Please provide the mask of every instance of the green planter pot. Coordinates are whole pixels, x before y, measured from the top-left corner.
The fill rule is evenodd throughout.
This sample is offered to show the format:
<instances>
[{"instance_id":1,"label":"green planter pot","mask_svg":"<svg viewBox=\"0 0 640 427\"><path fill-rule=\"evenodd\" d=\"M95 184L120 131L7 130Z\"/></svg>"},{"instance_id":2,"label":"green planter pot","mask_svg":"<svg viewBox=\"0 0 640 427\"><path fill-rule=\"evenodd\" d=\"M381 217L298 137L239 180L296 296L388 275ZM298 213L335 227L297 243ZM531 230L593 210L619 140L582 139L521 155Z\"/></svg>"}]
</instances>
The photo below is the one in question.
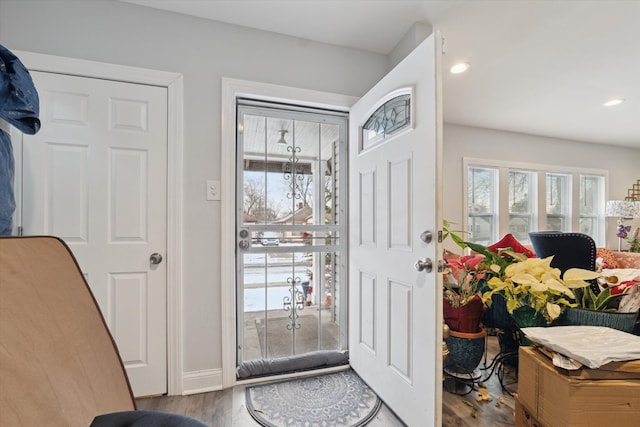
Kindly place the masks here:
<instances>
[{"instance_id":1,"label":"green planter pot","mask_svg":"<svg viewBox=\"0 0 640 427\"><path fill-rule=\"evenodd\" d=\"M537 312L532 307L527 306L516 308L511 315L519 331L520 339L520 346L531 346L532 342L528 340L520 330L521 328L532 327L546 327L550 326L547 322L543 315Z\"/></svg>"},{"instance_id":2,"label":"green planter pot","mask_svg":"<svg viewBox=\"0 0 640 427\"><path fill-rule=\"evenodd\" d=\"M449 333L449 337L445 339L449 353L444 363L444 368L451 373L466 374L471 374L479 364L484 354L486 331L482 329L477 333L464 333L451 330Z\"/></svg>"},{"instance_id":3,"label":"green planter pot","mask_svg":"<svg viewBox=\"0 0 640 427\"><path fill-rule=\"evenodd\" d=\"M563 314L560 324L565 325L577 325L604 326L630 333L632 333L639 313L624 313L592 310L580 308L567 308Z\"/></svg>"},{"instance_id":4,"label":"green planter pot","mask_svg":"<svg viewBox=\"0 0 640 427\"><path fill-rule=\"evenodd\" d=\"M507 309L504 297L500 294L494 294L491 298L491 304L485 311L482 318L483 325L488 328L495 328L505 330L514 330L514 323L512 318ZM489 291L489 288L485 289Z\"/></svg>"},{"instance_id":5,"label":"green planter pot","mask_svg":"<svg viewBox=\"0 0 640 427\"><path fill-rule=\"evenodd\" d=\"M512 317L516 326L520 328L531 327L549 326L546 320L543 315L537 312L532 308L528 306L520 307L513 311Z\"/></svg>"}]
</instances>

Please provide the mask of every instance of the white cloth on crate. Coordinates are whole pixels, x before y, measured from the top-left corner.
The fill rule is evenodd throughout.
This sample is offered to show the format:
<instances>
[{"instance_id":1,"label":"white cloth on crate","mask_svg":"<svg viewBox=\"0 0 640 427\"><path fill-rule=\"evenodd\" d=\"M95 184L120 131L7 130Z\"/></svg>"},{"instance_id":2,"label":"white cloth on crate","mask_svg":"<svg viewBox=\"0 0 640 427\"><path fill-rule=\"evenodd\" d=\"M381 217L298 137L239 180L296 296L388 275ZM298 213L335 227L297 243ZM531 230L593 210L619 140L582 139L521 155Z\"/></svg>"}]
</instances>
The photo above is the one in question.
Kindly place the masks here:
<instances>
[{"instance_id":1,"label":"white cloth on crate","mask_svg":"<svg viewBox=\"0 0 640 427\"><path fill-rule=\"evenodd\" d=\"M556 326L554 327L536 327L522 328L522 332L532 341L562 355L573 359L590 368L595 369L610 362L636 360L640 359L640 337L623 331L601 326Z\"/></svg>"}]
</instances>

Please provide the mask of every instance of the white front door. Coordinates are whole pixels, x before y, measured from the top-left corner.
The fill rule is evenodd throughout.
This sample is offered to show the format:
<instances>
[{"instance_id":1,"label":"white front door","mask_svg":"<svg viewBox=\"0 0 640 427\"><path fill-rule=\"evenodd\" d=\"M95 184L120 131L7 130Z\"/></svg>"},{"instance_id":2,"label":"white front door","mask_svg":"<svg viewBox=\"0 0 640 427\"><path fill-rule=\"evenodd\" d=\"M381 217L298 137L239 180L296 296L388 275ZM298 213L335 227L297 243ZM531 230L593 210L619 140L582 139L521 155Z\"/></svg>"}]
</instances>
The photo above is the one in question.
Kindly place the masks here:
<instances>
[{"instance_id":1,"label":"white front door","mask_svg":"<svg viewBox=\"0 0 640 427\"><path fill-rule=\"evenodd\" d=\"M350 113L350 139L349 330L350 361L353 368L378 394L385 403L409 426L428 426L440 424L441 416L441 364L442 338L441 291L435 267L441 246L436 237L441 222L440 197L441 118L439 104L439 36L433 35L426 40L353 106ZM434 266L432 271L418 271L414 265L419 259L430 259ZM425 231L430 231L434 236L430 243L423 242L420 235Z\"/></svg>"},{"instance_id":2,"label":"white front door","mask_svg":"<svg viewBox=\"0 0 640 427\"><path fill-rule=\"evenodd\" d=\"M167 390L166 336L166 262L159 257L166 257L167 201L167 88L42 72L31 72L40 97L42 128L38 134L23 138L23 165L22 222L24 233L30 235L45 234L61 237L70 247L84 273L116 342L135 396L164 394Z\"/></svg>"}]
</instances>

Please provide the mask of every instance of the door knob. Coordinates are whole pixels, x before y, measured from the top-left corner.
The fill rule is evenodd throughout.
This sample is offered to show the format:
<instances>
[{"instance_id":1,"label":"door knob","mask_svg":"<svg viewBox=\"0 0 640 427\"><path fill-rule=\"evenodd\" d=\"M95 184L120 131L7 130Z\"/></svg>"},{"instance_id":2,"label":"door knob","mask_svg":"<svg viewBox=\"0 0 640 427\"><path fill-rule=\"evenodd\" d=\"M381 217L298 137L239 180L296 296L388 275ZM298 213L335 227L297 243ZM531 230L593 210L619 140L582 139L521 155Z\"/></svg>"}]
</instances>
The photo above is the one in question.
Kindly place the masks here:
<instances>
[{"instance_id":1,"label":"door knob","mask_svg":"<svg viewBox=\"0 0 640 427\"><path fill-rule=\"evenodd\" d=\"M163 258L161 254L157 253L154 253L150 255L150 260L151 264L159 264L162 262Z\"/></svg>"},{"instance_id":2,"label":"door knob","mask_svg":"<svg viewBox=\"0 0 640 427\"><path fill-rule=\"evenodd\" d=\"M420 236L420 238L424 243L428 243L427 244L431 242L433 237L433 233L429 230L425 230L427 231L422 232Z\"/></svg>"},{"instance_id":3,"label":"door knob","mask_svg":"<svg viewBox=\"0 0 640 427\"><path fill-rule=\"evenodd\" d=\"M431 259L428 258L417 260L414 266L417 271L424 271L428 273L432 271L433 265Z\"/></svg>"},{"instance_id":4,"label":"door knob","mask_svg":"<svg viewBox=\"0 0 640 427\"><path fill-rule=\"evenodd\" d=\"M249 246L250 246L248 241L243 239L239 241L238 245L241 250L245 250L249 248Z\"/></svg>"}]
</instances>

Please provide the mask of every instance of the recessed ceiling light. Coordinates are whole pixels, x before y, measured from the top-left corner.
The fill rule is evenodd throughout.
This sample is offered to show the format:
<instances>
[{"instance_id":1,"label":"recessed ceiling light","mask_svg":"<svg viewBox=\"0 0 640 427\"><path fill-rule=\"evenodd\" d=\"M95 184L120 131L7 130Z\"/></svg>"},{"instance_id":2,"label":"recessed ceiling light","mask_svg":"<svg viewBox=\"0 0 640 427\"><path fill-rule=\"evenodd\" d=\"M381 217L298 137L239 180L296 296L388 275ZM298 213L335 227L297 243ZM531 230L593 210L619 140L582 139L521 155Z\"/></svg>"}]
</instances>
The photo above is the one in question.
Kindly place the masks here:
<instances>
[{"instance_id":1,"label":"recessed ceiling light","mask_svg":"<svg viewBox=\"0 0 640 427\"><path fill-rule=\"evenodd\" d=\"M602 104L603 106L608 107L619 105L625 101L625 99L621 98L614 98L616 99L612 99Z\"/></svg>"},{"instance_id":2,"label":"recessed ceiling light","mask_svg":"<svg viewBox=\"0 0 640 427\"><path fill-rule=\"evenodd\" d=\"M450 68L450 72L454 74L459 74L464 72L467 71L471 64L467 63L459 63L457 64L456 64Z\"/></svg>"}]
</instances>

